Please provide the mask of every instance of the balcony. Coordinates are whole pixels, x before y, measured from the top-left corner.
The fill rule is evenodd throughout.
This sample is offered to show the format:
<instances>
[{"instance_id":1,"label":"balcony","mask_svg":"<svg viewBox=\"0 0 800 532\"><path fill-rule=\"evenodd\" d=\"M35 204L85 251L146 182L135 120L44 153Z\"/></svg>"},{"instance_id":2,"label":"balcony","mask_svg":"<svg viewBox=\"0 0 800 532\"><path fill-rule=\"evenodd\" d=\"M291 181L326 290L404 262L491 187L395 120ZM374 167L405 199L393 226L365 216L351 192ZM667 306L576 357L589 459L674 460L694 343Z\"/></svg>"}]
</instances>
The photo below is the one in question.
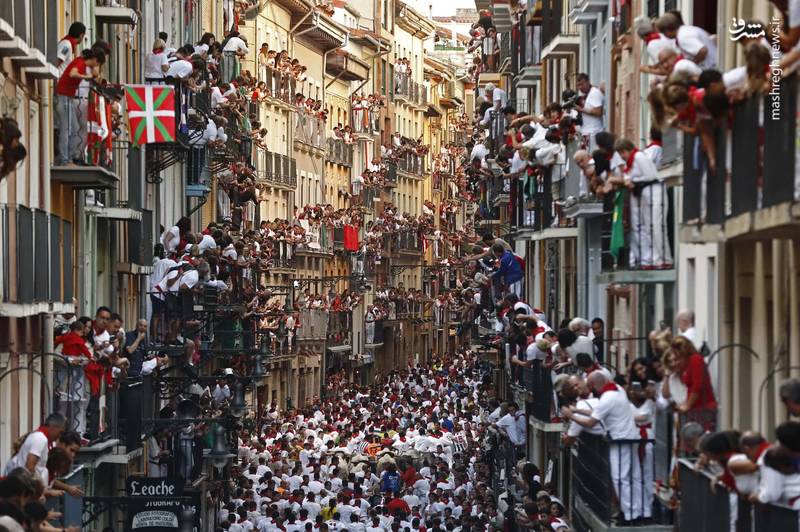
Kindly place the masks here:
<instances>
[{"instance_id":1,"label":"balcony","mask_svg":"<svg viewBox=\"0 0 800 532\"><path fill-rule=\"evenodd\" d=\"M300 311L299 321L300 325L297 331L297 337L298 341L325 341L327 338L329 315L330 314L327 310L317 309L305 309Z\"/></svg>"},{"instance_id":2,"label":"balcony","mask_svg":"<svg viewBox=\"0 0 800 532\"><path fill-rule=\"evenodd\" d=\"M380 134L381 129L380 120L381 110L376 108L372 110L366 109L352 109L350 114L351 118L350 122L354 135L365 135L369 138L373 135Z\"/></svg>"},{"instance_id":3,"label":"balcony","mask_svg":"<svg viewBox=\"0 0 800 532\"><path fill-rule=\"evenodd\" d=\"M105 218L113 220L142 220L142 206L143 174L141 166L142 154L140 149L130 149L127 143L117 142L113 145L111 169L121 182L119 187L105 191L94 191L95 202L87 201L83 211L99 218Z\"/></svg>"},{"instance_id":4,"label":"balcony","mask_svg":"<svg viewBox=\"0 0 800 532\"><path fill-rule=\"evenodd\" d=\"M640 448L648 440L618 440L611 442L605 437L584 431L577 439L569 456L572 493L573 522L582 524L577 529L606 530L617 530L621 527L640 527L653 532L669 532L675 529L669 520L669 513L655 497L652 487L654 480L668 480L659 465L669 460L669 450L652 441L650 454L640 453ZM633 466L625 470L612 471L612 465L634 456ZM615 505L609 502L627 500L629 505L617 504L618 508L628 506L624 513L613 515ZM688 530L703 530L694 524ZM640 465L640 456L644 456L644 464ZM643 519L650 522L638 524ZM612 476L619 476L617 480L612 480Z\"/></svg>"},{"instance_id":5,"label":"balcony","mask_svg":"<svg viewBox=\"0 0 800 532\"><path fill-rule=\"evenodd\" d=\"M346 311L337 311L331 310L328 314L328 321L326 349L332 352L346 352L352 350L352 312L348 310Z\"/></svg>"},{"instance_id":6,"label":"balcony","mask_svg":"<svg viewBox=\"0 0 800 532\"><path fill-rule=\"evenodd\" d=\"M115 0L113 6L98 5L94 7L95 18L98 24L108 24L136 26L138 19L138 15L135 9L126 6L130 3L130 0Z\"/></svg>"},{"instance_id":7,"label":"balcony","mask_svg":"<svg viewBox=\"0 0 800 532\"><path fill-rule=\"evenodd\" d=\"M306 242L296 246L295 251L296 254L322 255L327 256L332 255L334 250L332 229L323 224L314 225L310 225L307 220L300 220L301 225L306 231L305 236Z\"/></svg>"},{"instance_id":8,"label":"balcony","mask_svg":"<svg viewBox=\"0 0 800 532\"><path fill-rule=\"evenodd\" d=\"M798 532L799 512L784 504L752 504L742 496L735 497L723 487L717 486L715 490L711 489L712 476L704 471L697 471L691 461L681 459L678 463L681 494L678 512L678 528L696 530L702 532L710 532L718 530L748 530L754 532L770 532L775 531Z\"/></svg>"},{"instance_id":9,"label":"balcony","mask_svg":"<svg viewBox=\"0 0 800 532\"><path fill-rule=\"evenodd\" d=\"M280 106L287 110L294 110L294 98L297 91L297 80L291 75L268 67L259 71L260 81L264 81L269 92L264 100L268 103Z\"/></svg>"},{"instance_id":10,"label":"balcony","mask_svg":"<svg viewBox=\"0 0 800 532\"><path fill-rule=\"evenodd\" d=\"M369 350L373 350L384 345L384 324L383 320L378 320L365 323L365 348Z\"/></svg>"},{"instance_id":11,"label":"balcony","mask_svg":"<svg viewBox=\"0 0 800 532\"><path fill-rule=\"evenodd\" d=\"M295 145L298 149L321 156L326 148L325 129L325 124L323 120L307 113L299 112L295 117L294 140Z\"/></svg>"},{"instance_id":12,"label":"balcony","mask_svg":"<svg viewBox=\"0 0 800 532\"><path fill-rule=\"evenodd\" d=\"M387 163L387 172L385 182L386 188L393 188L397 186L398 176L398 166L393 163Z\"/></svg>"},{"instance_id":13,"label":"balcony","mask_svg":"<svg viewBox=\"0 0 800 532\"><path fill-rule=\"evenodd\" d=\"M345 45L347 38L347 29L318 11L313 11L310 17L302 17L293 28L298 38L311 44L315 47L327 51L338 49Z\"/></svg>"},{"instance_id":14,"label":"balcony","mask_svg":"<svg viewBox=\"0 0 800 532\"><path fill-rule=\"evenodd\" d=\"M561 57L569 55L577 55L580 43L580 37L576 27L569 19L565 10L565 0L544 0L542 4L542 28L541 32L542 44L542 59L548 57Z\"/></svg>"},{"instance_id":15,"label":"balcony","mask_svg":"<svg viewBox=\"0 0 800 532\"><path fill-rule=\"evenodd\" d=\"M349 52L341 49L336 49L328 58L326 64L326 73L343 81L363 81L369 78L370 69L369 65Z\"/></svg>"},{"instance_id":16,"label":"balcony","mask_svg":"<svg viewBox=\"0 0 800 532\"><path fill-rule=\"evenodd\" d=\"M58 79L58 69L53 65L48 62L44 53L37 49L31 48L26 56L17 56L12 58L12 62L19 67L23 68L27 77L31 79Z\"/></svg>"},{"instance_id":17,"label":"balcony","mask_svg":"<svg viewBox=\"0 0 800 532\"><path fill-rule=\"evenodd\" d=\"M609 8L609 3L605 0L569 0L569 19L574 24L590 24L595 23L598 19L598 15L603 13Z\"/></svg>"},{"instance_id":18,"label":"balcony","mask_svg":"<svg viewBox=\"0 0 800 532\"><path fill-rule=\"evenodd\" d=\"M422 243L419 233L415 231L405 231L396 233L393 238L393 249L402 254L409 254L418 255L422 253Z\"/></svg>"},{"instance_id":19,"label":"balcony","mask_svg":"<svg viewBox=\"0 0 800 532\"><path fill-rule=\"evenodd\" d=\"M395 73L394 96L394 101L403 104L422 110L427 110L428 98L427 89L424 85L417 82L410 78L409 74Z\"/></svg>"},{"instance_id":20,"label":"balcony","mask_svg":"<svg viewBox=\"0 0 800 532\"><path fill-rule=\"evenodd\" d=\"M343 139L335 138L328 138L327 141L326 160L330 163L348 167L352 167L354 154L353 145L346 143Z\"/></svg>"},{"instance_id":21,"label":"balcony","mask_svg":"<svg viewBox=\"0 0 800 532\"><path fill-rule=\"evenodd\" d=\"M632 191L624 189L613 192L606 200L604 213L598 222L602 224L602 273L597 276L596 282L608 284L624 284L673 282L677 279L672 256L675 240L673 219L674 213L673 189L660 181ZM614 219L621 220L618 226L614 224Z\"/></svg>"},{"instance_id":22,"label":"balcony","mask_svg":"<svg viewBox=\"0 0 800 532\"><path fill-rule=\"evenodd\" d=\"M256 180L268 185L295 191L297 183L296 159L285 155L279 154L266 150L259 149L257 153Z\"/></svg>"},{"instance_id":23,"label":"balcony","mask_svg":"<svg viewBox=\"0 0 800 532\"><path fill-rule=\"evenodd\" d=\"M405 153L398 158L397 169L409 177L420 179L423 178L426 172L425 157L413 153Z\"/></svg>"},{"instance_id":24,"label":"balcony","mask_svg":"<svg viewBox=\"0 0 800 532\"><path fill-rule=\"evenodd\" d=\"M714 126L714 141L717 163L716 173L709 172L707 156L701 148L702 144L698 137L684 135L683 162L683 225L680 237L685 241L711 241L738 238L789 238L797 233L800 216L800 194L795 167L796 118L792 110L797 103L797 76L792 76L773 88L780 96L780 106L773 114L772 97L755 95L734 106L731 125L722 124Z\"/></svg>"},{"instance_id":25,"label":"balcony","mask_svg":"<svg viewBox=\"0 0 800 532\"><path fill-rule=\"evenodd\" d=\"M18 205L0 205L0 316L22 316L49 311L51 304L58 302L71 304L73 295L73 250L71 245L73 237L72 224L51 213Z\"/></svg>"}]
</instances>

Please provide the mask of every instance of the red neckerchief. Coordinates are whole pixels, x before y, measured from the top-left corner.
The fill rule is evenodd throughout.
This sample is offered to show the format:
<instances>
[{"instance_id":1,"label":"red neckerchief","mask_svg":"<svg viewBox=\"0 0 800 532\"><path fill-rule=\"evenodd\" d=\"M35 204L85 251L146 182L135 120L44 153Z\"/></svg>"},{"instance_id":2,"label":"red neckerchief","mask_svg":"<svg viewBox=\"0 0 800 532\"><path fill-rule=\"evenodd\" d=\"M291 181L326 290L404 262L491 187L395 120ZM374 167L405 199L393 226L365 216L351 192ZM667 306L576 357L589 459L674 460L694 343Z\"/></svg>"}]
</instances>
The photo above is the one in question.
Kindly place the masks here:
<instances>
[{"instance_id":1,"label":"red neckerchief","mask_svg":"<svg viewBox=\"0 0 800 532\"><path fill-rule=\"evenodd\" d=\"M587 376L591 374L593 372L601 369L601 368L599 364L595 362L587 371Z\"/></svg>"},{"instance_id":2,"label":"red neckerchief","mask_svg":"<svg viewBox=\"0 0 800 532\"><path fill-rule=\"evenodd\" d=\"M626 165L625 172L630 172L632 168L634 162L635 156L639 151L638 149L634 148L631 152L626 162Z\"/></svg>"},{"instance_id":3,"label":"red neckerchief","mask_svg":"<svg viewBox=\"0 0 800 532\"><path fill-rule=\"evenodd\" d=\"M685 57L683 54L678 54L678 55L675 62L676 63L686 58Z\"/></svg>"},{"instance_id":4,"label":"red neckerchief","mask_svg":"<svg viewBox=\"0 0 800 532\"><path fill-rule=\"evenodd\" d=\"M165 52L164 51L164 49L158 49L154 48L152 51L153 54L157 54Z\"/></svg>"},{"instance_id":5,"label":"red neckerchief","mask_svg":"<svg viewBox=\"0 0 800 532\"><path fill-rule=\"evenodd\" d=\"M608 382L602 387L600 391L599 395L601 398L603 394L609 391L618 391L618 389L617 385L613 382Z\"/></svg>"},{"instance_id":6,"label":"red neckerchief","mask_svg":"<svg viewBox=\"0 0 800 532\"><path fill-rule=\"evenodd\" d=\"M36 432L40 432L46 436L48 443L48 450L52 448L53 444L53 440L51 439L51 435L48 427L47 427L43 425L39 427L36 431Z\"/></svg>"},{"instance_id":7,"label":"red neckerchief","mask_svg":"<svg viewBox=\"0 0 800 532\"><path fill-rule=\"evenodd\" d=\"M755 457L756 462L771 445L770 444L770 443L766 441L759 445L759 446L756 450Z\"/></svg>"},{"instance_id":8,"label":"red neckerchief","mask_svg":"<svg viewBox=\"0 0 800 532\"><path fill-rule=\"evenodd\" d=\"M658 32L651 32L642 39L647 43L649 43L655 40L657 40L661 38L661 34Z\"/></svg>"},{"instance_id":9,"label":"red neckerchief","mask_svg":"<svg viewBox=\"0 0 800 532\"><path fill-rule=\"evenodd\" d=\"M647 148L649 148L653 146L659 146L659 147L663 146L663 142L658 140L652 140L647 146Z\"/></svg>"},{"instance_id":10,"label":"red neckerchief","mask_svg":"<svg viewBox=\"0 0 800 532\"><path fill-rule=\"evenodd\" d=\"M72 51L74 55L77 50L77 48L79 41L78 39L68 35L63 38L66 40L68 40L71 44Z\"/></svg>"}]
</instances>

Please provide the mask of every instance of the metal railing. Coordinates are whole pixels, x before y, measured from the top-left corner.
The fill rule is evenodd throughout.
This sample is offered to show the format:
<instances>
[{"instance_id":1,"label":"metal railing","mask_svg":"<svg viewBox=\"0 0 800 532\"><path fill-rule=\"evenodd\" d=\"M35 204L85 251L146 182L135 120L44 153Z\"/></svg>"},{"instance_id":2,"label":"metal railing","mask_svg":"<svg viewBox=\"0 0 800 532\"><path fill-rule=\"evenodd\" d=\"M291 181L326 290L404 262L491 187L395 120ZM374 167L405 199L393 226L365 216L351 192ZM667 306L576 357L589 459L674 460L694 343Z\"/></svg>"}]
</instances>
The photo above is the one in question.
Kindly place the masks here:
<instances>
[{"instance_id":1,"label":"metal railing","mask_svg":"<svg viewBox=\"0 0 800 532\"><path fill-rule=\"evenodd\" d=\"M354 133L374 134L380 131L380 108L375 106L371 108L363 109L351 109L351 123Z\"/></svg>"},{"instance_id":2,"label":"metal railing","mask_svg":"<svg viewBox=\"0 0 800 532\"><path fill-rule=\"evenodd\" d=\"M290 74L282 72L267 66L259 67L259 81L265 82L268 92L267 99L280 101L286 104L293 104L295 96L297 92L297 80Z\"/></svg>"},{"instance_id":3,"label":"metal railing","mask_svg":"<svg viewBox=\"0 0 800 532\"><path fill-rule=\"evenodd\" d=\"M797 74L783 80L766 95L753 95L737 105L733 110L730 124L725 120L714 126L713 141L717 164L715 173L710 171L706 149L699 136L684 135L683 154L683 181L684 223L696 222L722 224L727 218L788 202L800 200L800 189L795 169L796 120L794 110L797 102L798 82ZM773 106L772 92L780 96L780 106Z\"/></svg>"},{"instance_id":4,"label":"metal railing","mask_svg":"<svg viewBox=\"0 0 800 532\"><path fill-rule=\"evenodd\" d=\"M714 532L722 530L745 530L753 532L799 532L798 524L800 515L797 510L778 504L753 504L741 496L735 495L718 485L712 492L711 485L711 476L707 473L695 470L693 462L682 459L678 463L679 470L680 504L678 511L678 527L682 530L691 530L699 532Z\"/></svg>"},{"instance_id":5,"label":"metal railing","mask_svg":"<svg viewBox=\"0 0 800 532\"><path fill-rule=\"evenodd\" d=\"M394 96L395 100L404 101L411 104L425 106L428 102L428 97L427 88L422 84L415 81L406 73L395 73L394 88Z\"/></svg>"},{"instance_id":6,"label":"metal railing","mask_svg":"<svg viewBox=\"0 0 800 532\"><path fill-rule=\"evenodd\" d=\"M425 157L414 153L409 152L398 157L398 169L406 173L421 176L425 174L426 170Z\"/></svg>"},{"instance_id":7,"label":"metal railing","mask_svg":"<svg viewBox=\"0 0 800 532\"><path fill-rule=\"evenodd\" d=\"M343 139L331 137L327 139L327 144L326 159L332 163L350 167L353 163L354 150L352 144L346 143Z\"/></svg>"},{"instance_id":8,"label":"metal railing","mask_svg":"<svg viewBox=\"0 0 800 532\"><path fill-rule=\"evenodd\" d=\"M291 187L295 187L297 183L296 159L285 155L259 149L257 153L257 160L256 173L257 179L273 184Z\"/></svg>"},{"instance_id":9,"label":"metal railing","mask_svg":"<svg viewBox=\"0 0 800 532\"><path fill-rule=\"evenodd\" d=\"M351 337L352 331L352 312L348 310L344 311L333 311L329 312L328 320L327 337L326 347L335 347L339 346L352 345L352 341Z\"/></svg>"},{"instance_id":10,"label":"metal railing","mask_svg":"<svg viewBox=\"0 0 800 532\"><path fill-rule=\"evenodd\" d=\"M324 121L320 118L311 114L302 112L297 112L295 120L295 129L294 140L318 149L322 149L326 148L325 139Z\"/></svg>"},{"instance_id":11,"label":"metal railing","mask_svg":"<svg viewBox=\"0 0 800 532\"><path fill-rule=\"evenodd\" d=\"M582 505L593 513L596 518L608 525L612 524L612 505L608 502L617 500L619 508L619 517L613 520L626 526L647 526L651 520L665 524L669 519L656 504L654 495L655 485L655 464L652 440L643 439L621 440L610 440L603 436L582 432L571 455L571 471L573 494L573 499L580 499ZM577 506L573 500L573 507Z\"/></svg>"},{"instance_id":12,"label":"metal railing","mask_svg":"<svg viewBox=\"0 0 800 532\"><path fill-rule=\"evenodd\" d=\"M605 225L603 243L603 270L657 270L670 269L674 267L672 252L674 248L674 225L669 223L673 215L673 189L669 188L661 181L655 181L638 185L632 190L623 189L614 191L610 199L610 211L605 211ZM619 236L624 235L624 243Z\"/></svg>"}]
</instances>

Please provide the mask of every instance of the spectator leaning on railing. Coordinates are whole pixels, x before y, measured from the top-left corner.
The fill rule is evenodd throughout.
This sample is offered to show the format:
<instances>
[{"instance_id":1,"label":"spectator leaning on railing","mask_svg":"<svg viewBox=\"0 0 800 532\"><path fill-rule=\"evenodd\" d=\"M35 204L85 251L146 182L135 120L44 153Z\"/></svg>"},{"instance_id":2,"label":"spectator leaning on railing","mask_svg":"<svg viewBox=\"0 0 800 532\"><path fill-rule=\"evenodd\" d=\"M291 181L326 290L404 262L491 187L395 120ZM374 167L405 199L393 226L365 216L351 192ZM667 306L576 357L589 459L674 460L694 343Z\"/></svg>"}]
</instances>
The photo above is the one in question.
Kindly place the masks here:
<instances>
[{"instance_id":1,"label":"spectator leaning on railing","mask_svg":"<svg viewBox=\"0 0 800 532\"><path fill-rule=\"evenodd\" d=\"M58 137L56 165L63 166L71 163L82 164L84 156L81 150L82 142L79 134L78 113L79 106L77 100L79 87L82 80L92 80L97 77L93 69L105 62L105 56L101 51L94 49L83 50L80 56L71 61L64 70L56 85L55 92L55 100Z\"/></svg>"}]
</instances>

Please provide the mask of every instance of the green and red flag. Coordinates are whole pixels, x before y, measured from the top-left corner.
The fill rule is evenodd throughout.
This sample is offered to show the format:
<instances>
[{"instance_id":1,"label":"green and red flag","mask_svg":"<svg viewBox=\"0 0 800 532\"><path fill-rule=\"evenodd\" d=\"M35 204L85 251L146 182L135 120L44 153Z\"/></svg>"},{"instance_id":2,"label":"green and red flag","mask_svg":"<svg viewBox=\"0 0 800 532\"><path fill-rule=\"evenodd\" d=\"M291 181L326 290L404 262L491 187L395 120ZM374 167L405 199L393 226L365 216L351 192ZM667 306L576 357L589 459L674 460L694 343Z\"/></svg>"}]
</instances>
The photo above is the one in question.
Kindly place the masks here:
<instances>
[{"instance_id":1,"label":"green and red flag","mask_svg":"<svg viewBox=\"0 0 800 532\"><path fill-rule=\"evenodd\" d=\"M133 144L140 145L152 143L174 142L176 134L176 101L173 87L168 85L128 85L125 87L127 112L130 137Z\"/></svg>"},{"instance_id":2,"label":"green and red flag","mask_svg":"<svg viewBox=\"0 0 800 532\"><path fill-rule=\"evenodd\" d=\"M613 207L610 247L610 252L617 263L620 258L620 251L625 247L624 216L625 194L625 189L621 189L615 192Z\"/></svg>"}]
</instances>

